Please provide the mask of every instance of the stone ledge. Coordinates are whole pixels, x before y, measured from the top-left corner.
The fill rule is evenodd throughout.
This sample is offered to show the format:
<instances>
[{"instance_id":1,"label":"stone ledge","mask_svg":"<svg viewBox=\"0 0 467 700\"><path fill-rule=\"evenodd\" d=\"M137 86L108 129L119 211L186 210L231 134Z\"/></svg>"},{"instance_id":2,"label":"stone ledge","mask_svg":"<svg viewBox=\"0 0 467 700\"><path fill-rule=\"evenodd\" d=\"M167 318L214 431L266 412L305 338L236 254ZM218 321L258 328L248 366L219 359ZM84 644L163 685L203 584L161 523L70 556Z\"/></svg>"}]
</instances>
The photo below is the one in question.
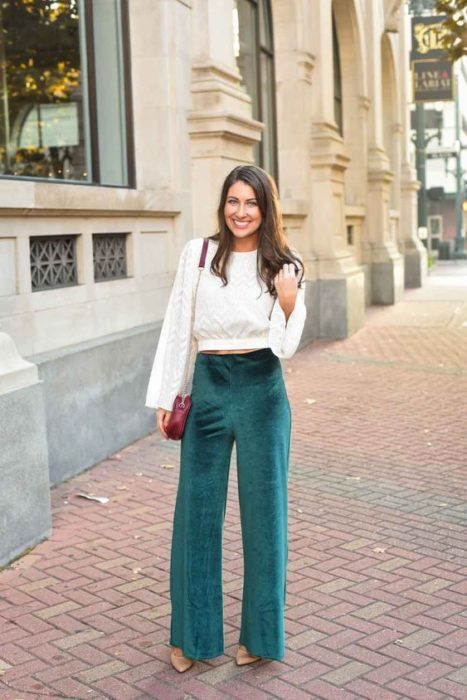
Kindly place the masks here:
<instances>
[{"instance_id":1,"label":"stone ledge","mask_svg":"<svg viewBox=\"0 0 467 700\"><path fill-rule=\"evenodd\" d=\"M18 352L15 344L12 338L5 333L0 332L0 395L9 393L13 391L31 386L39 382L37 366L24 360Z\"/></svg>"},{"instance_id":2,"label":"stone ledge","mask_svg":"<svg viewBox=\"0 0 467 700\"><path fill-rule=\"evenodd\" d=\"M94 350L95 348L105 346L111 343L143 334L147 332L152 332L156 338L162 326L162 321L158 320L148 324L140 325L109 334L93 338L66 346L57 348L30 356L30 359L39 364L90 350Z\"/></svg>"},{"instance_id":3,"label":"stone ledge","mask_svg":"<svg viewBox=\"0 0 467 700\"><path fill-rule=\"evenodd\" d=\"M162 215L174 217L182 211L182 194L173 190L147 188L143 191L120 187L109 187L87 184L44 182L24 182L18 179L2 179L2 186L0 196L0 217L19 216L65 216L70 217L83 216L151 216Z\"/></svg>"}]
</instances>

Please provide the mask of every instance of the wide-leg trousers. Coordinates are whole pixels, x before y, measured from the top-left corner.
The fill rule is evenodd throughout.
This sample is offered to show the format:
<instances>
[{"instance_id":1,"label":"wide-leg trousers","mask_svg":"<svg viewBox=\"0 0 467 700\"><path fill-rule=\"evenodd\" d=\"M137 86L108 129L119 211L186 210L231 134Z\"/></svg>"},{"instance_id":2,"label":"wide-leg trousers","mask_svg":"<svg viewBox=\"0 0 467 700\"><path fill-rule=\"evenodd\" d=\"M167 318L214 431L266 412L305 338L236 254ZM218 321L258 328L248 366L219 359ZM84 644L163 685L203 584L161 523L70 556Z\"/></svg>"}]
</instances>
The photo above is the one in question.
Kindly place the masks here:
<instances>
[{"instance_id":1,"label":"wide-leg trousers","mask_svg":"<svg viewBox=\"0 0 467 700\"><path fill-rule=\"evenodd\" d=\"M192 391L193 402L181 444L181 464L174 518L171 557L170 584L172 610L170 644L181 648L189 659L209 659L224 653L222 573L222 533L225 514L230 462L234 441L236 446L238 487L244 563L243 599L239 640L253 655L280 660L284 654L284 611L286 587L287 547L287 484L290 441L291 415L280 362L269 348L248 353L220 355L199 353L196 359Z\"/></svg>"}]
</instances>

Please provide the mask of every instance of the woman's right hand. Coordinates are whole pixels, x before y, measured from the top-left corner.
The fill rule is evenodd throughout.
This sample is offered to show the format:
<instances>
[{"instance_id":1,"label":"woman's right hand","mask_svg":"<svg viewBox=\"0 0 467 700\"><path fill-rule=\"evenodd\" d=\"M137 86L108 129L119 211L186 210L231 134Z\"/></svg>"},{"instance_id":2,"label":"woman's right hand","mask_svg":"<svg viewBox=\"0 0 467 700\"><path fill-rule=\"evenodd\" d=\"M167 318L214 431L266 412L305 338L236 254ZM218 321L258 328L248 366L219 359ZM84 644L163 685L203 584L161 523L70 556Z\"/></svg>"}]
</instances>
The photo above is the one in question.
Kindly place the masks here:
<instances>
[{"instance_id":1,"label":"woman's right hand","mask_svg":"<svg viewBox=\"0 0 467 700\"><path fill-rule=\"evenodd\" d=\"M163 436L168 439L167 433L166 432L166 428L170 418L172 412L162 408L158 408L156 411L156 418L157 426Z\"/></svg>"}]
</instances>

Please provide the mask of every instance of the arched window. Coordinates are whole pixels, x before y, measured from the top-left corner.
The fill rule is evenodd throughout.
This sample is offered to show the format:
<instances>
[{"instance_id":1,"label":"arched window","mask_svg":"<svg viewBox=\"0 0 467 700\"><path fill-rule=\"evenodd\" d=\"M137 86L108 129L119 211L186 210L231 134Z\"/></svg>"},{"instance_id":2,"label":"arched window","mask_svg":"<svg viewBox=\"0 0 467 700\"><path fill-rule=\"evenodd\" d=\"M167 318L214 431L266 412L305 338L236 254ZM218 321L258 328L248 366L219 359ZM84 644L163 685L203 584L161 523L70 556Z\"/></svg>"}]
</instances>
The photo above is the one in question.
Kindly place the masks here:
<instances>
[{"instance_id":1,"label":"arched window","mask_svg":"<svg viewBox=\"0 0 467 700\"><path fill-rule=\"evenodd\" d=\"M274 54L271 6L269 0L234 0L234 14L233 18L234 36L234 49L239 71L242 77L242 82L251 98L254 118L264 123L264 128L261 141L255 146L255 162L277 178L278 176L275 95Z\"/></svg>"},{"instance_id":2,"label":"arched window","mask_svg":"<svg viewBox=\"0 0 467 700\"><path fill-rule=\"evenodd\" d=\"M334 92L334 117L340 134L343 135L343 114L342 91L342 81L340 57L338 37L335 20L333 15L332 22L333 52L333 70Z\"/></svg>"}]
</instances>

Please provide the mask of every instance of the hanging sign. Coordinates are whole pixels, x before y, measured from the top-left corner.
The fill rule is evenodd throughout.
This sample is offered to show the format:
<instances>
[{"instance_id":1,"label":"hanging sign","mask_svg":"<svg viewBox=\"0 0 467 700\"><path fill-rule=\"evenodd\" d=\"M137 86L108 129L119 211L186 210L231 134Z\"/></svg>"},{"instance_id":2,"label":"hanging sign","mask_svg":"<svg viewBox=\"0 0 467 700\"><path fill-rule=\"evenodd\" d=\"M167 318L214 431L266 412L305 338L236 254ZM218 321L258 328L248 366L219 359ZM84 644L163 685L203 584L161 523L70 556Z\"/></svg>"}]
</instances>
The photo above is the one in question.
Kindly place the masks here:
<instances>
[{"instance_id":1,"label":"hanging sign","mask_svg":"<svg viewBox=\"0 0 467 700\"><path fill-rule=\"evenodd\" d=\"M412 62L413 87L414 99L417 102L434 101L448 101L454 99L453 88L452 63L447 60L442 60L430 59L428 60L417 60Z\"/></svg>"},{"instance_id":2,"label":"hanging sign","mask_svg":"<svg viewBox=\"0 0 467 700\"><path fill-rule=\"evenodd\" d=\"M436 15L434 16L416 16L412 18L412 47L411 60L424 59L432 59L446 56L445 50L442 43L448 31L444 25L446 15Z\"/></svg>"},{"instance_id":3,"label":"hanging sign","mask_svg":"<svg viewBox=\"0 0 467 700\"><path fill-rule=\"evenodd\" d=\"M449 101L454 99L453 92L453 74L452 63L448 58L442 43L447 31L444 25L445 15L436 15L432 16L417 16L412 18L412 44L411 59L414 102L439 101Z\"/></svg>"}]
</instances>

